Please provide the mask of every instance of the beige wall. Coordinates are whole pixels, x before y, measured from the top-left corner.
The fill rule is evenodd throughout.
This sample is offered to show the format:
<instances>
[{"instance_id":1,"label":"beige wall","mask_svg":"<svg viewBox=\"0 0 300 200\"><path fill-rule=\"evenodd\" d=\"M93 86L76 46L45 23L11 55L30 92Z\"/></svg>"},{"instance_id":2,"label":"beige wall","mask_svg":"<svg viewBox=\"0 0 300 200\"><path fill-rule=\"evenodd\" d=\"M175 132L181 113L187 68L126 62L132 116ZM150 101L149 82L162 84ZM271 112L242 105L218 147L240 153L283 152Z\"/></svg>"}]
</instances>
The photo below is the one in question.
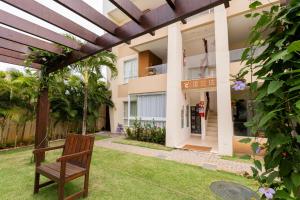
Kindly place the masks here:
<instances>
[{"instance_id":1,"label":"beige wall","mask_svg":"<svg viewBox=\"0 0 300 200\"><path fill-rule=\"evenodd\" d=\"M111 81L112 99L115 104L114 108L110 110L112 132L116 129L118 123L123 123L123 102L128 100L127 99L128 94L134 94L150 92L156 92L167 91L167 102L172 102L173 99L180 98L178 106L179 108L188 103L181 99L180 94L174 92L174 96L172 98L168 98L169 92L172 88L171 86L167 87L167 83L170 70L169 70L167 75L148 76L134 80L130 80L127 85L123 85L123 64L126 59L139 58L138 52L131 49L138 45L144 44L161 38L168 37L170 44L177 41L169 39L168 26L155 31L155 36L151 36L150 34L146 34L131 41L131 45L123 44L113 48L113 52L118 56L117 65L119 72L118 78ZM176 26L183 32L198 27L214 23L214 13L208 13L210 14L201 15L189 18L187 24L182 24L179 22ZM240 15L242 18L246 12L249 12L249 0L231 0L229 9L226 9L227 17L228 18ZM170 50L177 51L172 48L178 48L180 45L168 45L168 68L173 70L173 68L178 67L175 73L182 73L179 69L180 67L176 61L181 62L178 56L182 56L182 49L170 54ZM241 66L240 62L230 63L230 74L235 74L240 70ZM266 7L279 1L277 0L262 0ZM183 140L187 135L188 130L184 130L180 136ZM241 43L239 44L234 44L230 47L239 48L245 45ZM167 116L167 123L168 125L169 116L175 115L175 111ZM179 144L174 141L171 146L176 146ZM182 79L182 77L176 75L177 79ZM176 115L181 111L176 110ZM180 123L177 116L177 119L176 123ZM250 80L249 75L245 79ZM175 65L170 65L173 61ZM217 99L215 95L212 99ZM179 127L178 130L182 130ZM229 111L226 116L230 113Z\"/></svg>"},{"instance_id":2,"label":"beige wall","mask_svg":"<svg viewBox=\"0 0 300 200\"><path fill-rule=\"evenodd\" d=\"M166 91L166 81L167 77L166 74L160 74L158 75L148 76L144 77L136 78L138 79L129 80L128 87L128 93L131 94L147 93L162 92Z\"/></svg>"}]
</instances>

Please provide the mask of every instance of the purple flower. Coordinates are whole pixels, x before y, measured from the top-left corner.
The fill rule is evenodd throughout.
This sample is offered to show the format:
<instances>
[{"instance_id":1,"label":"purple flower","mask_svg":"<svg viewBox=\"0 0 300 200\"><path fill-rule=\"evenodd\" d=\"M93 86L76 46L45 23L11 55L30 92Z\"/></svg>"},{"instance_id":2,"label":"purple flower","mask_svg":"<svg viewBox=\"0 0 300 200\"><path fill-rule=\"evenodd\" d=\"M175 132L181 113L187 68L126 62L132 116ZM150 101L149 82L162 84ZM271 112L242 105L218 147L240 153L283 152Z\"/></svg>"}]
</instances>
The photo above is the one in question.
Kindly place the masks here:
<instances>
[{"instance_id":1,"label":"purple flower","mask_svg":"<svg viewBox=\"0 0 300 200\"><path fill-rule=\"evenodd\" d=\"M275 194L275 190L271 188L260 188L259 191L261 193L268 199L273 199L273 195Z\"/></svg>"},{"instance_id":2,"label":"purple flower","mask_svg":"<svg viewBox=\"0 0 300 200\"><path fill-rule=\"evenodd\" d=\"M242 90L244 90L246 87L246 83L243 81L235 81L234 84L233 89L237 91Z\"/></svg>"},{"instance_id":3,"label":"purple flower","mask_svg":"<svg viewBox=\"0 0 300 200\"><path fill-rule=\"evenodd\" d=\"M261 148L259 147L257 147L256 152L256 154L259 154L261 150Z\"/></svg>"}]
</instances>

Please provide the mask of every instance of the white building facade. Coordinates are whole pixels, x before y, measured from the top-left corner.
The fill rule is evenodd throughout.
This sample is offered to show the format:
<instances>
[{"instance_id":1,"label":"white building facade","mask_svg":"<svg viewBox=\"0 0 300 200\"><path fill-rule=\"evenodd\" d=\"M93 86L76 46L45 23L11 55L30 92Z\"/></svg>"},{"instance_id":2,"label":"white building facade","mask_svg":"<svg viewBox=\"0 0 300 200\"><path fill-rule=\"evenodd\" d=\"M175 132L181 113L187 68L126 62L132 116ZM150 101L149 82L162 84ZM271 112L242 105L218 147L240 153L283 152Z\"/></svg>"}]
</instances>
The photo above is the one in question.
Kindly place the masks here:
<instances>
[{"instance_id":1,"label":"white building facade","mask_svg":"<svg viewBox=\"0 0 300 200\"><path fill-rule=\"evenodd\" d=\"M118 56L117 65L119 73L117 77L111 80L112 99L116 106L110 109L110 119L112 132L116 131L118 126L126 127L131 125L136 118L145 123L150 123L154 121L157 125L166 127L166 146L178 148L183 148L187 145L202 147L207 147L209 151L224 155L230 155L238 151L243 151L243 147L237 143L240 137L251 136L248 129L242 124L250 117L247 111L249 99L247 91L237 92L231 89L230 75L237 73L242 66L239 59L243 50L247 45L247 39L249 32L255 21L247 19L243 16L250 11L248 7L250 0L231 0L229 9L221 5L208 11L186 19L186 23L178 22L156 31L154 36L149 34L132 40L130 44L123 44L113 48L113 52ZM105 14L120 25L126 23L129 19L117 9L110 5L104 5ZM142 10L157 7L160 1L147 1L137 0L133 2ZM264 0L260 10L269 9L272 3L279 3L275 0Z\"/></svg>"}]
</instances>

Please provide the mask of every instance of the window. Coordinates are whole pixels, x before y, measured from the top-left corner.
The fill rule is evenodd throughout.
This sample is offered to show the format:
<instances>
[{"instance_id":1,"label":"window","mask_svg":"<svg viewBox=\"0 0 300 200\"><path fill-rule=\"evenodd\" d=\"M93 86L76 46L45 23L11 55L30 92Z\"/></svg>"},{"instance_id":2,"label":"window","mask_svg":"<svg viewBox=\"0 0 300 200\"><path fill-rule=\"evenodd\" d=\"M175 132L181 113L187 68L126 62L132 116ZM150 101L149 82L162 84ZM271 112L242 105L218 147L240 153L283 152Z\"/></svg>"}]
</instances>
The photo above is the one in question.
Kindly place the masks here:
<instances>
[{"instance_id":1,"label":"window","mask_svg":"<svg viewBox=\"0 0 300 200\"><path fill-rule=\"evenodd\" d=\"M135 101L131 101L130 104L130 115L131 119L132 117L136 117L137 115L137 102ZM127 126L128 124L128 117L129 119L128 112L128 102L124 102L124 125Z\"/></svg>"},{"instance_id":2,"label":"window","mask_svg":"<svg viewBox=\"0 0 300 200\"><path fill-rule=\"evenodd\" d=\"M138 76L138 70L137 59L130 59L132 60L128 60L124 62L124 83L129 83L127 82L131 79L137 78Z\"/></svg>"},{"instance_id":3,"label":"window","mask_svg":"<svg viewBox=\"0 0 300 200\"><path fill-rule=\"evenodd\" d=\"M166 96L163 92L162 94L148 94L136 95L130 96L130 125L136 119L140 120L144 124L156 122L154 123L158 126L163 127L165 126L166 108ZM128 102L124 102L124 124L128 126Z\"/></svg>"},{"instance_id":4,"label":"window","mask_svg":"<svg viewBox=\"0 0 300 200\"><path fill-rule=\"evenodd\" d=\"M152 95L138 95L137 99L138 105L138 117L145 118L149 118L151 121L151 118L155 120L155 118L165 118L166 116L166 95L164 94L154 94Z\"/></svg>"}]
</instances>

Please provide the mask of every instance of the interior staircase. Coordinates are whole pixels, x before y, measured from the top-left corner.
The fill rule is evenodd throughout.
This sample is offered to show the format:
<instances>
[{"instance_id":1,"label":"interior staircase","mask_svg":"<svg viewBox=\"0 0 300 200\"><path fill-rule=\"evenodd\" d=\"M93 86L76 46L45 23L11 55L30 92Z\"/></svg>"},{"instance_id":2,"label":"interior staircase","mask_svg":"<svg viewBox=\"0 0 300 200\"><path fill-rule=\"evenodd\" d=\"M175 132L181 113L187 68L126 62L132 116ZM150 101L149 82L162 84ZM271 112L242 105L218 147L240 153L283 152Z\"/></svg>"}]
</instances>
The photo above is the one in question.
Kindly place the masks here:
<instances>
[{"instance_id":1,"label":"interior staircase","mask_svg":"<svg viewBox=\"0 0 300 200\"><path fill-rule=\"evenodd\" d=\"M218 133L217 118L217 113L213 112L209 112L208 117L207 125L206 130L206 136L210 136L217 137Z\"/></svg>"}]
</instances>

